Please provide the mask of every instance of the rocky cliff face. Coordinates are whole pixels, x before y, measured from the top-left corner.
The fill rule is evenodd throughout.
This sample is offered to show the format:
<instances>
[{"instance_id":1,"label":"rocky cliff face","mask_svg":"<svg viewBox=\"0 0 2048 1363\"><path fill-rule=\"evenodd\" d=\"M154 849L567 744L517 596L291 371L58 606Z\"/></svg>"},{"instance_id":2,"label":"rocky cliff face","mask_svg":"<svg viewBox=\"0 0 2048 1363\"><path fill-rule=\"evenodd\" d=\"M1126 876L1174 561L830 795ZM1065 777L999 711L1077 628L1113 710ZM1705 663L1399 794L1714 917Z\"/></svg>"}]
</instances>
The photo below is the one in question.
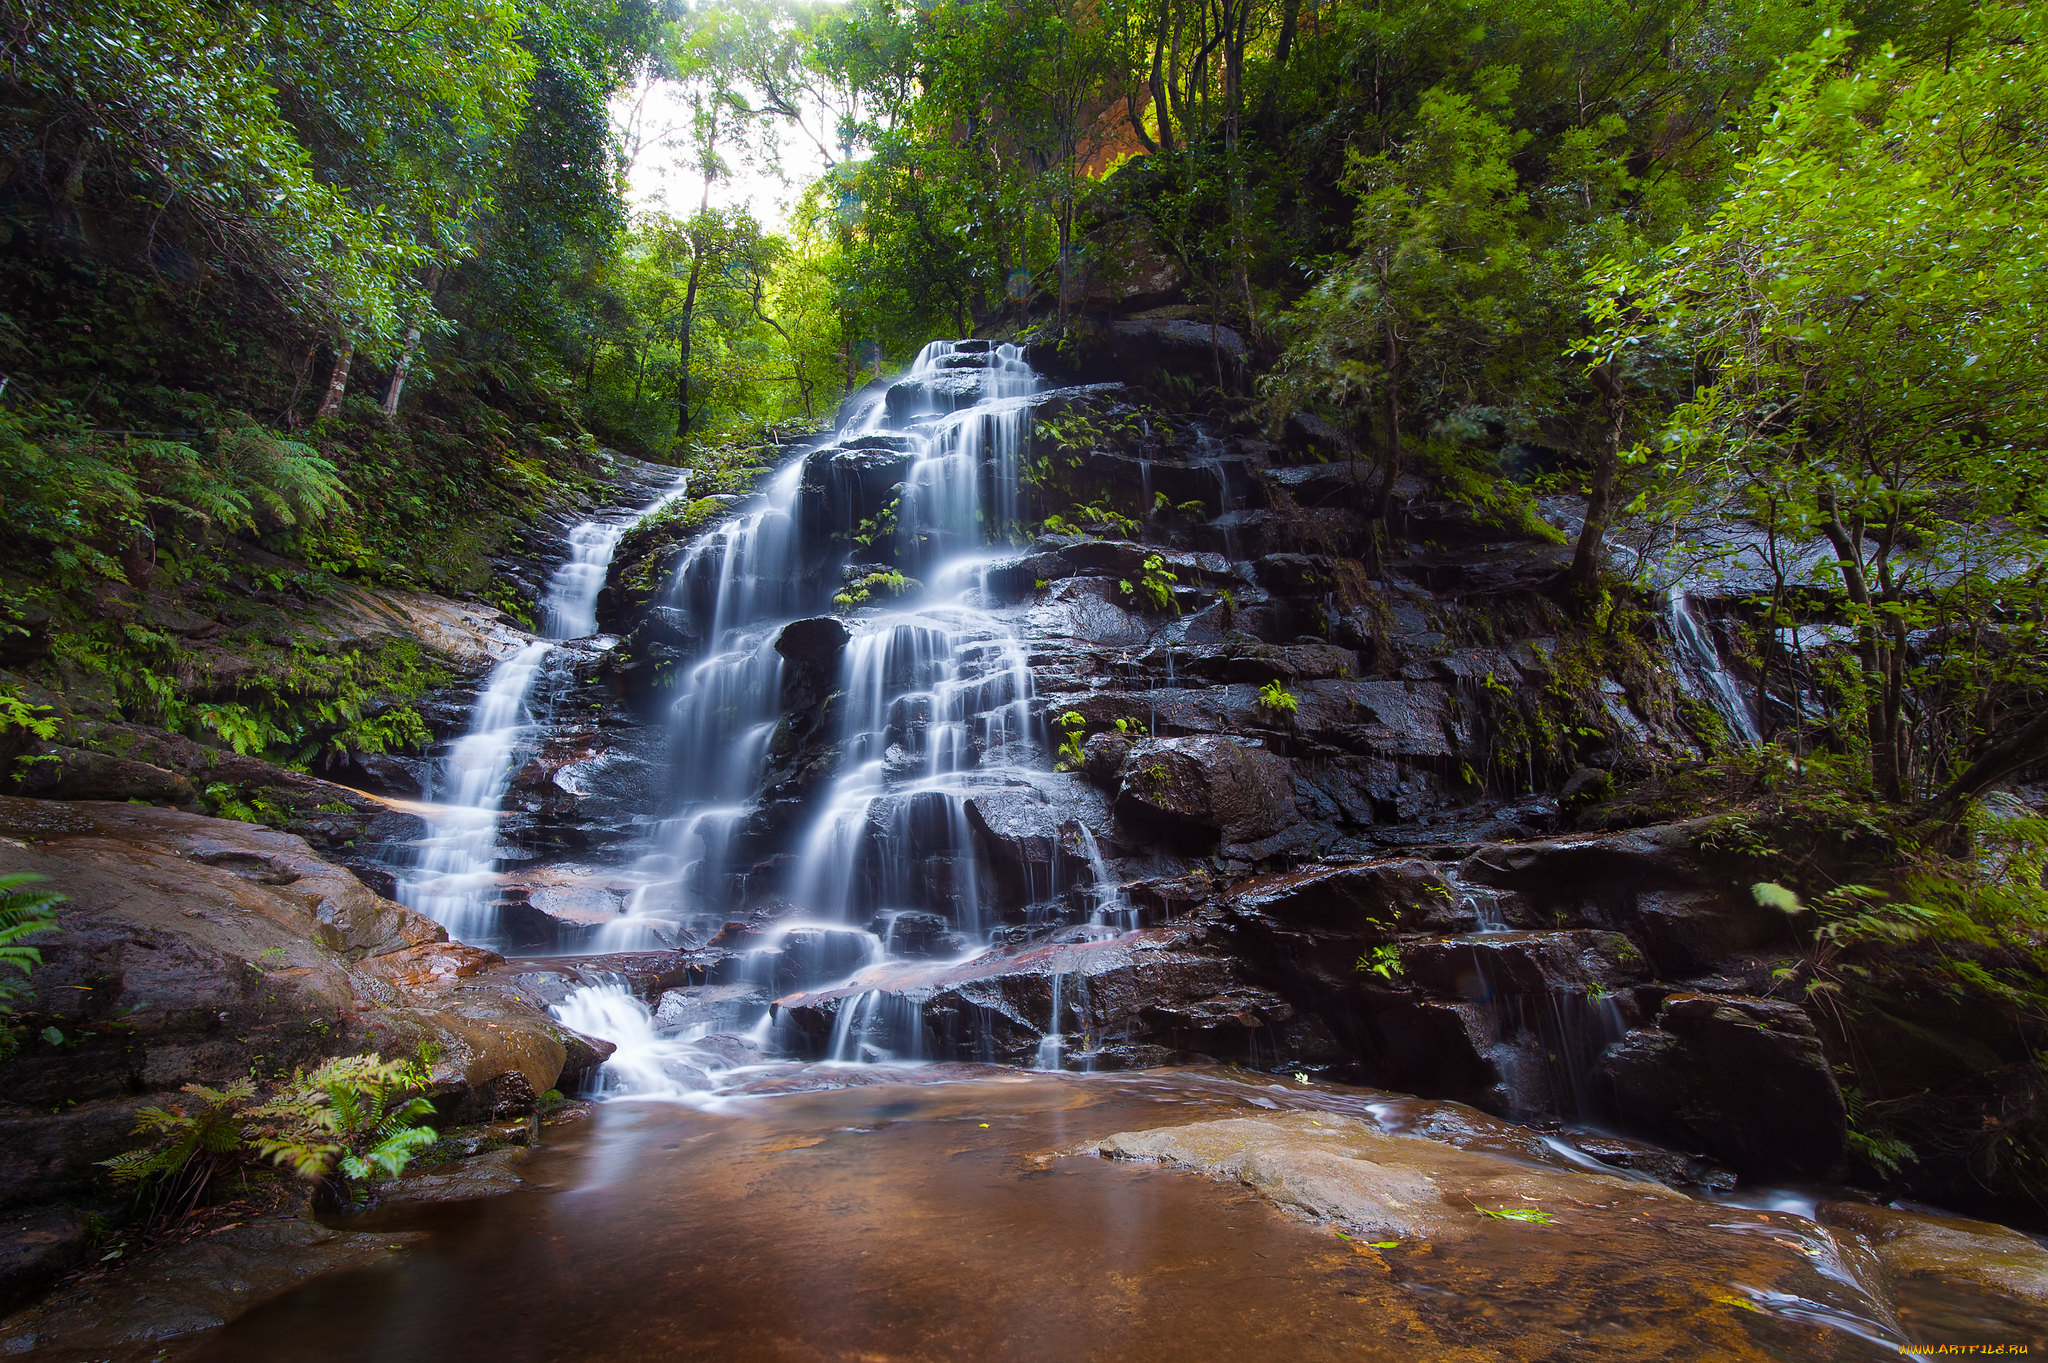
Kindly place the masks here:
<instances>
[{"instance_id":1,"label":"rocky cliff face","mask_svg":"<svg viewBox=\"0 0 2048 1363\"><path fill-rule=\"evenodd\" d=\"M781 1043L802 1055L880 1053L1109 1068L1214 1056L1466 1100L1515 1119L1596 1121L1631 1129L1750 1173L1823 1175L1842 1157L1845 1107L1819 1033L1799 1007L1768 998L1772 970L1794 946L1780 915L1755 905L1739 857L1713 853L1695 826L1573 831L1611 781L1722 741L1705 706L1688 702L1654 617L1581 625L1550 596L1570 507L1475 508L1405 479L1393 542L1376 546L1359 469L1324 459L1311 431L1278 445L1166 407L1143 383L1207 355L1207 337L1146 337L1114 370L1131 381L1040 387L1004 401L1023 410L1014 449L987 435L974 474L982 524L1010 519L980 552L929 511L930 445L985 399L989 350L964 346L917 375L855 395L840 434L799 455L782 479L795 544L776 589L785 616L837 596L833 612L771 629L772 730L714 885L700 885L673 938L703 981L647 995L680 1017L701 989L773 999ZM577 748L573 782L540 757L513 781L512 806L555 821L526 843L533 864L507 899L531 949L592 948L595 921L551 895L548 844L618 817L625 773L661 767L656 731L730 623L731 542L761 555L760 503L743 501L650 564L628 549L613 566L603 622L624 638L572 709L636 698L642 724ZM886 943L886 963L861 970L832 933L799 925L824 914L793 887L849 765L854 652L903 623L949 562L983 634L1023 653L1038 766L973 737L957 778L918 785L948 719L907 660L858 760L879 762L883 793L860 806L871 857L846 863L861 886L846 922ZM1015 700L986 665L976 675L984 716ZM955 659L998 650L954 636ZM959 960L977 930L995 950ZM641 891L616 872L615 901ZM627 580L673 582L650 597Z\"/></svg>"}]
</instances>

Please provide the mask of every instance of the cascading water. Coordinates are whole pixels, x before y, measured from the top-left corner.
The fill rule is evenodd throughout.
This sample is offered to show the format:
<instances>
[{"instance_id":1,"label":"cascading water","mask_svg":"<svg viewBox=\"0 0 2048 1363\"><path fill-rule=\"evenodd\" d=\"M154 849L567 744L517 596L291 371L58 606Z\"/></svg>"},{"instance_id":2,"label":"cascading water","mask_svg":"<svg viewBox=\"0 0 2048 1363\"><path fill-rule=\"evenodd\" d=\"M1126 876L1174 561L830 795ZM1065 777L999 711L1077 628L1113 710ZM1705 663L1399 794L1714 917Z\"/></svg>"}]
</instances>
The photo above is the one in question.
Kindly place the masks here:
<instances>
[{"instance_id":1,"label":"cascading water","mask_svg":"<svg viewBox=\"0 0 2048 1363\"><path fill-rule=\"evenodd\" d=\"M492 938L496 924L492 903L500 854L498 827L501 804L515 769L515 755L534 730L527 700L554 645L536 639L493 668L473 710L469 731L453 745L429 797L436 802L411 872L399 882L398 901L435 919L457 940L476 942Z\"/></svg>"},{"instance_id":2,"label":"cascading water","mask_svg":"<svg viewBox=\"0 0 2048 1363\"><path fill-rule=\"evenodd\" d=\"M1672 586L1667 595L1667 612L1681 665L1677 675L1727 723L1732 734L1743 743L1753 746L1763 741L1757 721L1705 623L1701 619L1691 597L1682 586Z\"/></svg>"},{"instance_id":3,"label":"cascading water","mask_svg":"<svg viewBox=\"0 0 2048 1363\"><path fill-rule=\"evenodd\" d=\"M496 891L504 853L499 836L501 806L522 752L540 727L532 698L557 656L557 644L590 636L595 631L595 604L618 541L630 524L684 493L686 477L654 502L629 517L584 522L569 532L570 556L552 575L541 604L545 628L542 637L529 642L492 668L473 708L467 733L453 745L426 795L433 806L412 867L400 877L397 899L441 923L456 940L489 943L497 934Z\"/></svg>"},{"instance_id":4,"label":"cascading water","mask_svg":"<svg viewBox=\"0 0 2048 1363\"><path fill-rule=\"evenodd\" d=\"M697 542L676 570L666 603L688 623L696 660L683 668L669 710L677 802L638 869L642 887L594 943L603 952L701 941L750 908L780 902L769 930L757 932L739 970L762 997L836 982L846 992L823 1052L830 1060L919 1059L927 1048L917 1002L890 988L891 970L914 957L970 957L988 948L993 930L985 867L969 807L978 794L1072 779L1053 776L1023 646L989 604L987 564L1021 531L1020 472L1039 380L1014 346L940 341L926 347L903 380L851 399L835 437L782 467L753 505ZM777 649L788 625L838 606L847 632L833 682L835 773L781 842L761 833L761 790L784 713L783 688L792 663ZM1091 832L1079 830L1097 931L1129 926L1130 912ZM668 1095L675 1085L619 1074L624 1089ZM864 478L883 483L886 498L865 490Z\"/></svg>"}]
</instances>

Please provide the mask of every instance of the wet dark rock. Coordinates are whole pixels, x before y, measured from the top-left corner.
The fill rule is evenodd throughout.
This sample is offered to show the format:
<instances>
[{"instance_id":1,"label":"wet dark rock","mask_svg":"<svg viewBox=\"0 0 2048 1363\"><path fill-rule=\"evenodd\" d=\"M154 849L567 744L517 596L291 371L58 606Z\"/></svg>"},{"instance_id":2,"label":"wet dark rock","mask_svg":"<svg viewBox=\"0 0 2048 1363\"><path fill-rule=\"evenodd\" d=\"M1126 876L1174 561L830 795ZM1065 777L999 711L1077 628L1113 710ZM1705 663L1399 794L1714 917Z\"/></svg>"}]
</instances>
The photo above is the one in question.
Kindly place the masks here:
<instances>
[{"instance_id":1,"label":"wet dark rock","mask_svg":"<svg viewBox=\"0 0 2048 1363\"><path fill-rule=\"evenodd\" d=\"M40 1292L59 1276L85 1261L93 1251L95 1215L69 1205L13 1212L0 1218L0 1317Z\"/></svg>"},{"instance_id":2,"label":"wet dark rock","mask_svg":"<svg viewBox=\"0 0 2048 1363\"><path fill-rule=\"evenodd\" d=\"M796 666L829 676L835 672L850 635L844 622L834 617L815 617L794 622L784 628L776 640L776 651Z\"/></svg>"},{"instance_id":3,"label":"wet dark rock","mask_svg":"<svg viewBox=\"0 0 2048 1363\"><path fill-rule=\"evenodd\" d=\"M1512 892L1538 921L1561 921L1622 931L1636 941L1658 974L1679 978L1705 970L1732 953L1782 940L1787 930L1782 913L1757 905L1742 867L1698 848L1696 838L1705 825L1693 823L1487 847L1459 868L1466 883Z\"/></svg>"},{"instance_id":4,"label":"wet dark rock","mask_svg":"<svg viewBox=\"0 0 2048 1363\"><path fill-rule=\"evenodd\" d=\"M48 1358L159 1357L172 1341L219 1327L315 1275L373 1264L419 1240L415 1233L343 1231L321 1225L307 1210L274 1213L160 1250L112 1277L89 1280L7 1320L0 1336L0 1354L29 1353Z\"/></svg>"},{"instance_id":5,"label":"wet dark rock","mask_svg":"<svg viewBox=\"0 0 2048 1363\"><path fill-rule=\"evenodd\" d=\"M1074 816L1069 806L1049 800L1043 792L1027 786L1003 786L975 792L965 803L965 815L995 875L998 903L1011 910L1056 899L1087 877L1087 867L1071 829Z\"/></svg>"},{"instance_id":6,"label":"wet dark rock","mask_svg":"<svg viewBox=\"0 0 2048 1363\"><path fill-rule=\"evenodd\" d=\"M1695 1188L1710 1195L1724 1195L1735 1191L1738 1177L1731 1171L1705 1158L1603 1132L1573 1130L1563 1136L1571 1145L1607 1165L1646 1174L1669 1186L1682 1189Z\"/></svg>"},{"instance_id":7,"label":"wet dark rock","mask_svg":"<svg viewBox=\"0 0 2048 1363\"><path fill-rule=\"evenodd\" d=\"M908 424L916 416L950 413L972 405L980 399L983 381L980 374L972 370L943 370L923 377L901 379L890 384L885 392L884 401L888 419L898 425Z\"/></svg>"},{"instance_id":8,"label":"wet dark rock","mask_svg":"<svg viewBox=\"0 0 2048 1363\"><path fill-rule=\"evenodd\" d=\"M266 1074L369 1047L391 1055L411 1055L423 1041L438 1047L432 1093L448 1118L496 1108L511 1082L531 1095L551 1089L574 1063L592 1067L608 1049L582 1041L547 1017L540 1004L490 974L496 954L448 942L438 924L375 895L346 870L314 855L303 839L256 826L127 804L65 803L0 798L0 871L33 871L63 889L58 932L45 941L26 1005L62 1039L30 1038L0 1063L0 1206L56 1197L97 1184L95 1162L127 1148L137 1106L162 1101L186 1083L214 1083L255 1068Z\"/></svg>"},{"instance_id":9,"label":"wet dark rock","mask_svg":"<svg viewBox=\"0 0 2048 1363\"><path fill-rule=\"evenodd\" d=\"M48 744L32 764L26 764L19 793L30 796L76 800L134 800L186 809L198 808L198 794L188 779L178 773L140 761Z\"/></svg>"},{"instance_id":10,"label":"wet dark rock","mask_svg":"<svg viewBox=\"0 0 2048 1363\"><path fill-rule=\"evenodd\" d=\"M1179 929L1159 929L1098 941L1032 946L955 965L908 965L867 971L854 986L785 996L776 1005L798 1033L817 1046L831 1033L838 1011L875 989L903 1002L899 1010L871 1009L865 1016L895 1023L879 1042L900 1051L908 1018L923 1028L927 1055L1028 1065L1038 1059L1040 1042L1056 1031L1064 1040L1064 1052L1101 1068L1140 1066L1195 1056L1325 1063L1340 1053L1325 1031L1276 996L1241 981L1227 959L1186 949L1190 939Z\"/></svg>"},{"instance_id":11,"label":"wet dark rock","mask_svg":"<svg viewBox=\"0 0 2048 1363\"><path fill-rule=\"evenodd\" d=\"M806 458L800 485L797 515L807 532L820 536L849 536L858 531L863 521L874 519L895 502L897 487L910 468L911 456L903 450L901 439L870 438L847 446L831 446L814 452Z\"/></svg>"},{"instance_id":12,"label":"wet dark rock","mask_svg":"<svg viewBox=\"0 0 2048 1363\"><path fill-rule=\"evenodd\" d=\"M1125 756L1116 802L1117 818L1175 845L1198 844L1210 836L1234 844L1272 835L1298 820L1287 762L1272 753L1232 738L1218 735L1186 738L1149 739L1134 745Z\"/></svg>"},{"instance_id":13,"label":"wet dark rock","mask_svg":"<svg viewBox=\"0 0 2048 1363\"><path fill-rule=\"evenodd\" d=\"M1443 864L1419 859L1403 859L1312 870L1252 880L1234 888L1228 897L1232 914L1244 919L1263 918L1290 925L1326 927L1366 934L1382 934L1392 930L1448 932L1477 927L1470 910L1461 906Z\"/></svg>"},{"instance_id":14,"label":"wet dark rock","mask_svg":"<svg viewBox=\"0 0 2048 1363\"><path fill-rule=\"evenodd\" d=\"M1665 999L1655 1028L1631 1032L1603 1063L1601 1076L1617 1117L1656 1139L1705 1152L1749 1175L1825 1177L1840 1163L1847 1134L1843 1098L1811 1019L1793 1003L1738 996L1679 994Z\"/></svg>"},{"instance_id":15,"label":"wet dark rock","mask_svg":"<svg viewBox=\"0 0 2048 1363\"><path fill-rule=\"evenodd\" d=\"M1337 470L1348 489L1369 484L1370 469L1345 459L1352 451L1351 443L1341 431L1324 419L1310 412L1298 411L1289 414L1283 423L1282 448L1293 456L1305 455L1320 461L1346 460ZM1329 474L1332 470L1328 461L1291 468L1272 470L1268 476L1303 475L1303 481L1312 476Z\"/></svg>"},{"instance_id":16,"label":"wet dark rock","mask_svg":"<svg viewBox=\"0 0 2048 1363\"><path fill-rule=\"evenodd\" d=\"M1585 931L1488 933L1404 944L1400 952L1403 976L1410 982L1446 995L1478 1000L1506 994L1543 994L1558 985L1596 986L1606 993L1630 987L1645 980L1643 959L1626 937L1615 932Z\"/></svg>"},{"instance_id":17,"label":"wet dark rock","mask_svg":"<svg viewBox=\"0 0 2048 1363\"><path fill-rule=\"evenodd\" d=\"M1567 813L1575 813L1580 809L1606 798L1613 789L1612 773L1596 768L1580 768L1571 775L1560 788L1558 794L1559 808Z\"/></svg>"},{"instance_id":18,"label":"wet dark rock","mask_svg":"<svg viewBox=\"0 0 2048 1363\"><path fill-rule=\"evenodd\" d=\"M1129 735L1115 730L1109 730L1089 737L1083 745L1084 760L1081 769L1090 782L1100 788L1112 792L1116 790L1133 741Z\"/></svg>"}]
</instances>

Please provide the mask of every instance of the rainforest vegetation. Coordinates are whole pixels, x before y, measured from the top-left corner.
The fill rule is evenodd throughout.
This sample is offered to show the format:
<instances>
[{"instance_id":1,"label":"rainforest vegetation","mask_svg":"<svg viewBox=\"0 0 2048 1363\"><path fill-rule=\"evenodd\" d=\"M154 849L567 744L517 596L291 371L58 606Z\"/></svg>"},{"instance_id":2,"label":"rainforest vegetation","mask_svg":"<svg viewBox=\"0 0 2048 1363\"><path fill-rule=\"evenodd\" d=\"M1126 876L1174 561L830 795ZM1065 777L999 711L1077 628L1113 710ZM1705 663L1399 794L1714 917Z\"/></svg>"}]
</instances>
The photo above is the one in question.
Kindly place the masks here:
<instances>
[{"instance_id":1,"label":"rainforest vegetation","mask_svg":"<svg viewBox=\"0 0 2048 1363\"><path fill-rule=\"evenodd\" d=\"M324 741L371 750L423 740L416 718L367 723L369 694L415 696L434 680L415 659L279 647L271 670L206 695L141 601L151 582L314 596L353 583L427 589L530 609L489 567L505 520L597 476L607 448L716 476L699 492L741 490L774 441L827 422L848 390L937 337L975 334L1079 351L1115 317L1148 315L1207 328L1216 366L1161 398L1354 470L1364 504L1390 518L1402 478L1420 476L1495 515L1570 493L1586 511L1554 599L1589 632L1626 632L1653 562L1712 575L1736 524L1762 538L1768 563L1744 625L1762 687L1791 667L1823 678L1821 706L1762 706L1760 744L1719 743L1711 773L1663 773L1649 796L1661 816L1697 812L1718 791L1881 843L1894 868L1886 887L1763 884L1788 913L1819 915L1803 989L1839 991L1855 951L1914 951L1926 977L2040 1022L2048 821L1977 799L2048 757L2048 481L2040 477L2048 434L2048 15L2009 0L856 0L816 7L768 0L307 0L0 0L0 666L0 728L23 730L88 694L100 711L301 764ZM661 213L628 209L625 122L650 83L685 112L671 148L692 188ZM740 169L785 179L795 208L776 224L713 193ZM1996 855L1954 861L1964 828L1993 829ZM1765 838L1743 814L1722 835Z\"/></svg>"}]
</instances>

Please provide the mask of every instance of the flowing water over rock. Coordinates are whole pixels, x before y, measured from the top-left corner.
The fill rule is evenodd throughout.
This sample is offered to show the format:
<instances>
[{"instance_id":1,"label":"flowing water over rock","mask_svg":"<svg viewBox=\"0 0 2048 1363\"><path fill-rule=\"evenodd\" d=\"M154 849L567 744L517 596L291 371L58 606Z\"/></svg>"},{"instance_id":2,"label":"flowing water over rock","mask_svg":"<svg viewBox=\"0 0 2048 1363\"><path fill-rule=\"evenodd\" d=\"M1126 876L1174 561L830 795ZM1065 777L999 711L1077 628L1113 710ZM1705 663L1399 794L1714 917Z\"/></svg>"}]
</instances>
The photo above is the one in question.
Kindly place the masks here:
<instances>
[{"instance_id":1,"label":"flowing water over rock","mask_svg":"<svg viewBox=\"0 0 2048 1363\"><path fill-rule=\"evenodd\" d=\"M676 567L666 602L694 650L667 705L675 800L634 871L638 887L617 920L599 928L596 950L624 951L708 941L764 900L787 906L745 940L730 974L762 986L760 1012L743 1031L768 1023L768 998L839 981L849 991L819 1049L831 1060L914 1058L931 1054L920 1007L885 985L892 964L978 955L1001 925L974 804L979 797L1034 800L1048 810L1074 780L1053 775L1025 651L1011 625L991 608L987 567L1018 533L1020 461L1038 380L1014 347L965 342L928 345L904 380L850 401L839 433L778 471L756 503L696 543ZM1128 918L1092 831L1071 824L1080 855L1047 893L1083 881L1095 925L1112 935ZM806 1050L802 1036L784 1026L780 1041ZM665 1072L700 1075L704 1067L680 1064Z\"/></svg>"},{"instance_id":2,"label":"flowing water over rock","mask_svg":"<svg viewBox=\"0 0 2048 1363\"><path fill-rule=\"evenodd\" d=\"M1876 1232L1829 1230L1810 1193L1785 1206L1724 1204L1736 1176L1821 1179L1840 1163L1846 1108L1810 1019L1767 986L1778 923L1741 892L1740 868L1678 826L1556 836L1570 763L1626 758L1585 743L1562 759L1518 749L1560 683L1555 641L1507 611L1453 642L1458 595L1525 591L1542 548L1496 542L1463 511L1409 498L1407 560L1373 583L1313 547L1343 528L1315 508L1357 494L1341 466L1280 463L1270 448L1128 407L1117 385L1050 388L1012 346L934 343L905 376L849 398L836 432L800 452L667 562L665 586L633 612L605 603L616 522L579 527L549 599L550 635L608 624L622 639L533 640L493 672L437 789L446 801L403 892L462 936L537 953L502 968L570 1028L613 1043L593 1124L529 1165L537 1188L478 1212L392 1214L436 1238L406 1278L379 1267L306 1289L226 1333L213 1357L341 1357L372 1347L356 1325L543 1356L1209 1356L1242 1348L1283 1356L1877 1358L1909 1339L2036 1328L2032 1307L1884 1276ZM1584 686L1583 734L1653 753L1695 751L1663 702L1598 675ZM1693 603L1675 596L1670 620L1680 685L1751 742L1756 720ZM1377 1092L1147 1068L1210 1058L1459 1098L1486 1111ZM511 1345L513 1306L545 1290L552 1306ZM1056 507L1095 532L1030 534ZM1257 1206L1245 1189L1326 1223L1314 1229ZM306 1339L304 1320L350 1320L334 1339Z\"/></svg>"},{"instance_id":3,"label":"flowing water over rock","mask_svg":"<svg viewBox=\"0 0 2048 1363\"><path fill-rule=\"evenodd\" d=\"M523 749L530 749L546 716L534 695L558 669L560 643L585 638L596 631L595 604L616 544L627 526L683 494L683 480L675 488L639 512L580 523L569 534L570 555L550 580L541 605L545 633L500 661L487 676L471 716L469 731L453 744L426 796L432 806L426 835L415 847L410 871L399 878L398 901L441 922L458 941L494 945L498 940L497 875L503 855L499 837L501 806Z\"/></svg>"}]
</instances>

